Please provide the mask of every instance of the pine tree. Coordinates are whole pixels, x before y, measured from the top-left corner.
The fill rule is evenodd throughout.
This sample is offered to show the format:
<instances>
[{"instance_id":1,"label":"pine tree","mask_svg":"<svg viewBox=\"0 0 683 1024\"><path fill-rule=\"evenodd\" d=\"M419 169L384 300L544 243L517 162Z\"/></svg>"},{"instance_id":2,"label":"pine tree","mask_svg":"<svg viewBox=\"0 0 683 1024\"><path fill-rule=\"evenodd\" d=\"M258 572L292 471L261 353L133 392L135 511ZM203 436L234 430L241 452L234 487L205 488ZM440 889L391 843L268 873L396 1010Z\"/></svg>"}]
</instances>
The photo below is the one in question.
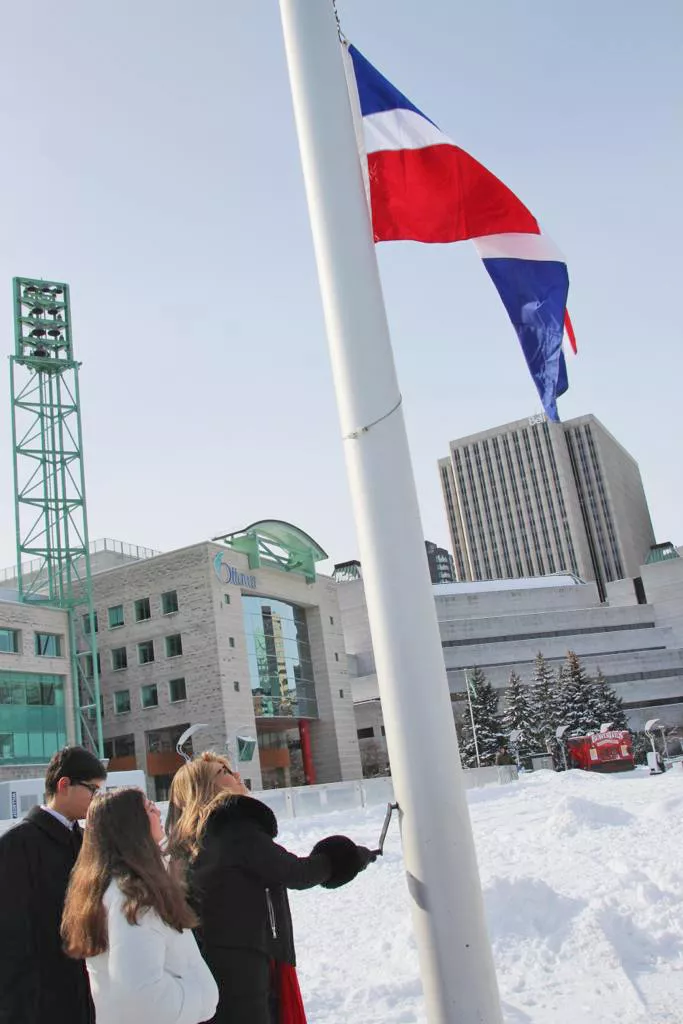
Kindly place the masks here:
<instances>
[{"instance_id":1,"label":"pine tree","mask_svg":"<svg viewBox=\"0 0 683 1024\"><path fill-rule=\"evenodd\" d=\"M487 680L482 669L476 667L468 673L469 702L463 719L462 740L460 749L461 761L464 767L477 767L476 751L478 747L480 766L492 765L499 746L502 727L498 712L498 694ZM475 748L469 705L471 701L477 743Z\"/></svg>"},{"instance_id":2,"label":"pine tree","mask_svg":"<svg viewBox=\"0 0 683 1024\"><path fill-rule=\"evenodd\" d=\"M521 758L537 751L537 720L531 691L529 687L523 683L520 677L516 672L512 671L510 676L508 689L506 693L506 709L502 718L502 725L504 733L508 735L517 729L520 734L515 743L515 748Z\"/></svg>"},{"instance_id":3,"label":"pine tree","mask_svg":"<svg viewBox=\"0 0 683 1024\"><path fill-rule=\"evenodd\" d=\"M568 651L561 676L558 680L559 698L558 704L559 724L568 726L570 734L577 731L583 734L594 731L598 728L600 723L596 721L595 683L585 670L575 652Z\"/></svg>"},{"instance_id":4,"label":"pine tree","mask_svg":"<svg viewBox=\"0 0 683 1024\"><path fill-rule=\"evenodd\" d=\"M612 723L613 729L628 729L627 717L623 707L623 701L608 684L599 666L594 681L596 710L599 721L598 726L603 723Z\"/></svg>"},{"instance_id":5,"label":"pine tree","mask_svg":"<svg viewBox=\"0 0 683 1024\"><path fill-rule=\"evenodd\" d=\"M555 732L559 721L558 710L559 693L558 688L558 681L543 655L540 651L536 656L532 680L532 701L535 719L535 728L538 750L546 749L547 740L555 736Z\"/></svg>"}]
</instances>

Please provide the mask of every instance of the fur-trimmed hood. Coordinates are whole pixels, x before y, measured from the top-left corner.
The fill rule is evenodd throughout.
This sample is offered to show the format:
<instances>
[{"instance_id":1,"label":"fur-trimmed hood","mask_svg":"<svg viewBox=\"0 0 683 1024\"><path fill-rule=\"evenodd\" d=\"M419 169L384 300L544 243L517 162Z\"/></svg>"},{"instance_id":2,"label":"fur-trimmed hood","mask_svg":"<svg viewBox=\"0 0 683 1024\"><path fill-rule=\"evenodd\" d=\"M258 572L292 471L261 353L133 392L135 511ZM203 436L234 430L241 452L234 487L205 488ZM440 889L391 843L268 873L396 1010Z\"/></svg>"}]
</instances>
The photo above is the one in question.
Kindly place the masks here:
<instances>
[{"instance_id":1,"label":"fur-trimmed hood","mask_svg":"<svg viewBox=\"0 0 683 1024\"><path fill-rule=\"evenodd\" d=\"M207 822L207 831L228 826L233 823L253 822L273 840L278 834L278 826L276 817L271 808L256 798L245 796L237 795L228 797L211 812Z\"/></svg>"}]
</instances>

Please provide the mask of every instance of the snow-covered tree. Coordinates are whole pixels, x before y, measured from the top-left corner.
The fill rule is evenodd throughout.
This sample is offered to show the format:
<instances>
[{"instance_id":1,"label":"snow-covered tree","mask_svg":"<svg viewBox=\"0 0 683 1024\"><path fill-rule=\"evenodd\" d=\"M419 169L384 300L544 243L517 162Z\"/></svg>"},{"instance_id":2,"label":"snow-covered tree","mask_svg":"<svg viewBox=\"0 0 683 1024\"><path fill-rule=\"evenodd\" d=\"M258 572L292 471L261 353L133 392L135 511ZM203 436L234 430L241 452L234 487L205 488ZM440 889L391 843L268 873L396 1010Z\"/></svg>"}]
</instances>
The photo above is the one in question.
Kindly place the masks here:
<instances>
[{"instance_id":1,"label":"snow-covered tree","mask_svg":"<svg viewBox=\"0 0 683 1024\"><path fill-rule=\"evenodd\" d=\"M537 721L531 689L522 682L521 678L516 672L512 671L510 676L508 688L506 694L506 708L502 718L503 732L509 736L514 730L518 730L520 734L515 743L515 747L520 757L536 752L538 747L537 732Z\"/></svg>"},{"instance_id":2,"label":"snow-covered tree","mask_svg":"<svg viewBox=\"0 0 683 1024\"><path fill-rule=\"evenodd\" d=\"M608 684L599 666L594 681L594 702L598 719L597 728L603 723L611 722L614 729L628 729L627 717L623 707L623 701Z\"/></svg>"},{"instance_id":3,"label":"snow-covered tree","mask_svg":"<svg viewBox=\"0 0 683 1024\"><path fill-rule=\"evenodd\" d=\"M498 694L488 681L482 669L475 667L467 673L469 694L468 705L463 717L462 740L460 747L461 760L464 767L477 767L476 751L478 747L480 765L493 765L500 742L502 727L498 712ZM469 705L470 701L476 734L476 748L472 729L472 724Z\"/></svg>"},{"instance_id":4,"label":"snow-covered tree","mask_svg":"<svg viewBox=\"0 0 683 1024\"><path fill-rule=\"evenodd\" d=\"M575 652L568 651L558 679L558 724L569 726L569 733L577 731L584 733L595 731L600 725L596 720L597 712L595 682L587 673Z\"/></svg>"},{"instance_id":5,"label":"snow-covered tree","mask_svg":"<svg viewBox=\"0 0 683 1024\"><path fill-rule=\"evenodd\" d=\"M548 738L554 737L559 719L558 712L559 691L558 680L553 671L540 651L535 659L532 681L532 701L536 725L535 726L539 750L545 749Z\"/></svg>"}]
</instances>

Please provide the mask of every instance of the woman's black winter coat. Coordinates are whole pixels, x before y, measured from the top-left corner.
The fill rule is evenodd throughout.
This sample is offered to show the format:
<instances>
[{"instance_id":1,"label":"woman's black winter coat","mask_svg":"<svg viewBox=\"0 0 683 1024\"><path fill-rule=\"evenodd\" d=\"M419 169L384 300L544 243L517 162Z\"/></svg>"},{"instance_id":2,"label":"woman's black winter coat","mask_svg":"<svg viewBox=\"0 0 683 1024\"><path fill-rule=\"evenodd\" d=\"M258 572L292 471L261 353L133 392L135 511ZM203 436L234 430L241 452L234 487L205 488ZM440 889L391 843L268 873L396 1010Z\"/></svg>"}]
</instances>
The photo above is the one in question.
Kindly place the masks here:
<instances>
[{"instance_id":1,"label":"woman's black winter coat","mask_svg":"<svg viewBox=\"0 0 683 1024\"><path fill-rule=\"evenodd\" d=\"M254 798L237 795L211 813L202 841L200 853L189 869L189 897L201 921L197 938L205 949L216 947L253 950L279 961L295 965L295 953L287 889L306 889L330 880L335 870L330 857L323 853L315 853L308 857L297 857L273 841L277 833L277 820L269 807Z\"/></svg>"}]
</instances>

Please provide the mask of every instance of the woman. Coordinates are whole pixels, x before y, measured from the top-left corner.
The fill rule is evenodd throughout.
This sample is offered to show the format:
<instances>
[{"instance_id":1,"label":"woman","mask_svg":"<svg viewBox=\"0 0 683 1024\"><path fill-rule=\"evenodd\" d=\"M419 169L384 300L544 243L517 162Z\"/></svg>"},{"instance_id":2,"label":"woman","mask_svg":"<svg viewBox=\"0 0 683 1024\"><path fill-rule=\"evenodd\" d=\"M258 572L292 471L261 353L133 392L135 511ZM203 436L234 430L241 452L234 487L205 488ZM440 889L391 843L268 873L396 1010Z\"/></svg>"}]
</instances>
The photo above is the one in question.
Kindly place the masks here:
<instances>
[{"instance_id":1,"label":"woman","mask_svg":"<svg viewBox=\"0 0 683 1024\"><path fill-rule=\"evenodd\" d=\"M138 789L119 789L95 797L88 812L83 846L70 880L62 922L62 935L68 956L86 959L98 1024L198 1024L211 1018L218 1001L217 987L199 951L191 930L197 919L188 905L181 885L167 873L159 844L165 838L158 808Z\"/></svg>"},{"instance_id":2,"label":"woman","mask_svg":"<svg viewBox=\"0 0 683 1024\"><path fill-rule=\"evenodd\" d=\"M208 753L180 768L174 778L170 792L168 849L174 870L187 877L190 901L201 919L198 934L201 950L219 985L219 1005L212 1024L306 1024L295 971L295 953L287 889L305 889L320 884L332 889L349 881L375 857L370 851L339 835L318 842L310 856L299 858L274 842L278 824L271 809L253 797L225 758Z\"/></svg>"}]
</instances>

